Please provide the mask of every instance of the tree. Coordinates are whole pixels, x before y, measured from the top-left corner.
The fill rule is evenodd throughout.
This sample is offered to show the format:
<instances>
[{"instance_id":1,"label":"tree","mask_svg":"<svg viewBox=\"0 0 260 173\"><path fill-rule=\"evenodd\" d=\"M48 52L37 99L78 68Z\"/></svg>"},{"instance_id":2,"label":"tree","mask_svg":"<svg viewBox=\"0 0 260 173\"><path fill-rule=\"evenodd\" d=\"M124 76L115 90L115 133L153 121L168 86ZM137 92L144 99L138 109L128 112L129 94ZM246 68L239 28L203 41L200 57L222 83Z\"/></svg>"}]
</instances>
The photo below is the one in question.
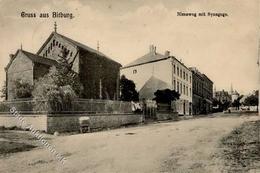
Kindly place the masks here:
<instances>
[{"instance_id":1,"label":"tree","mask_svg":"<svg viewBox=\"0 0 260 173\"><path fill-rule=\"evenodd\" d=\"M240 96L236 99L233 101L232 106L237 108L238 111L241 105L240 101L243 96L242 94L241 96Z\"/></svg>"},{"instance_id":2,"label":"tree","mask_svg":"<svg viewBox=\"0 0 260 173\"><path fill-rule=\"evenodd\" d=\"M166 103L170 105L172 101L178 100L180 96L180 94L174 90L166 89L162 90L158 90L154 93L155 97L153 100L154 100L158 103Z\"/></svg>"},{"instance_id":3,"label":"tree","mask_svg":"<svg viewBox=\"0 0 260 173\"><path fill-rule=\"evenodd\" d=\"M14 92L15 96L13 97L18 98L30 98L32 97L33 85L32 86L29 82L19 79L18 79L14 81Z\"/></svg>"},{"instance_id":4,"label":"tree","mask_svg":"<svg viewBox=\"0 0 260 173\"><path fill-rule=\"evenodd\" d=\"M34 99L39 100L46 100L51 108L51 110L58 111L65 111L70 110L72 103L72 102L76 97L80 97L82 90L82 86L79 79L78 74L72 70L72 63L68 61L66 50L64 50L63 52L62 50L62 55L58 61L59 62L57 66L55 67L50 68L49 73L44 76L37 81L36 80L35 87L33 93Z\"/></svg>"},{"instance_id":5,"label":"tree","mask_svg":"<svg viewBox=\"0 0 260 173\"><path fill-rule=\"evenodd\" d=\"M72 60L71 63L68 57L68 51L65 49L64 48L61 52L61 56L58 57L60 57L58 60L58 64L55 69L57 70L53 70L52 68L52 74L48 76L51 77L58 86L63 86L70 85L77 95L80 96L82 92L83 88L81 82L80 84L79 74L72 70L73 62Z\"/></svg>"},{"instance_id":6,"label":"tree","mask_svg":"<svg viewBox=\"0 0 260 173\"><path fill-rule=\"evenodd\" d=\"M133 81L128 79L123 75L122 76L120 79L120 93L121 91L120 99L123 101L138 101L139 99L139 95L137 91L136 92L136 87L134 82Z\"/></svg>"},{"instance_id":7,"label":"tree","mask_svg":"<svg viewBox=\"0 0 260 173\"><path fill-rule=\"evenodd\" d=\"M222 103L221 107L222 105L223 110L227 110L230 106L231 105L231 101L227 100L226 100Z\"/></svg>"},{"instance_id":8,"label":"tree","mask_svg":"<svg viewBox=\"0 0 260 173\"><path fill-rule=\"evenodd\" d=\"M259 93L259 92L258 89L255 93L250 95L251 96L246 97L243 104L246 106L257 106L257 112L258 110L258 106L259 102L258 104L259 99L258 101Z\"/></svg>"}]
</instances>

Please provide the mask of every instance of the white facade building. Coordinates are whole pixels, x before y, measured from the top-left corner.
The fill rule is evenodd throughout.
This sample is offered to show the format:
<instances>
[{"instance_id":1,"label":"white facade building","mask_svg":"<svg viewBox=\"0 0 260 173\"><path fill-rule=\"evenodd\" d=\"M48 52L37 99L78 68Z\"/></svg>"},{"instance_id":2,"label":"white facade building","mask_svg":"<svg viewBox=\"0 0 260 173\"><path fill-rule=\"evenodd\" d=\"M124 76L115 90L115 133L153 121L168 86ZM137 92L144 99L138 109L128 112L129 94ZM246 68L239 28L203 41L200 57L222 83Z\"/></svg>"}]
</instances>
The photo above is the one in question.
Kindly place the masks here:
<instances>
[{"instance_id":1,"label":"white facade building","mask_svg":"<svg viewBox=\"0 0 260 173\"><path fill-rule=\"evenodd\" d=\"M192 110L192 73L189 68L186 67L183 63L178 60L173 56L170 56L170 52L166 51L164 55L156 52L156 47L152 45L150 48L150 52L142 57L137 59L131 63L121 68L120 73L122 77L123 74L127 78L134 81L136 88L139 93L139 99L150 99L154 98L153 93L158 89L164 89L168 88L176 91L180 93L180 98L177 102L177 111L180 113L178 114L187 115L191 114ZM152 90L149 95L143 93L144 88ZM149 86L148 83L151 85L151 83L155 84L153 87ZM153 80L154 82L150 82Z\"/></svg>"}]
</instances>

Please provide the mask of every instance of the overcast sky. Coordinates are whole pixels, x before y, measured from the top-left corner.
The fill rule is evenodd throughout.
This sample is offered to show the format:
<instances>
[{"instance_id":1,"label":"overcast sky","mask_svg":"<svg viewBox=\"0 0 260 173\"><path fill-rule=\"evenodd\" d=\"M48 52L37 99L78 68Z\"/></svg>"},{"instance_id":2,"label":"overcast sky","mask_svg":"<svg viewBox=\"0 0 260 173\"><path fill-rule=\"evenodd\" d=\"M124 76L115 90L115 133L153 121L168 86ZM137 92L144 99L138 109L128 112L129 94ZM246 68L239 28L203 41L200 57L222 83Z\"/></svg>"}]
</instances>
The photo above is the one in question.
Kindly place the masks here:
<instances>
[{"instance_id":1,"label":"overcast sky","mask_svg":"<svg viewBox=\"0 0 260 173\"><path fill-rule=\"evenodd\" d=\"M259 5L257 0L244 1L242 0L185 0L181 1L177 0L100 0L76 1L60 0L40 0L36 1L32 0L0 0L0 36L1 42L0 55L1 59L0 72L0 81L5 81L5 75L4 68L9 61L9 53L15 53L22 43L23 49L35 53L47 38L53 30L53 23L57 20L58 28L58 32L93 48L96 48L98 39L100 43L100 51L124 65L147 53L149 49L149 45L153 44L157 46L157 52L164 53L167 49L175 56L183 61L188 67L193 66L197 67L201 72L206 74L214 83L217 90L224 89L229 90L232 82L233 88L243 93L251 92L259 86L258 76L259 72L256 64L257 60L258 38L257 32L258 26L258 11ZM68 13L73 13L74 19L56 19L50 18L46 19L34 18L21 18L20 14L22 11L30 13L51 13L54 11ZM185 17L177 16L177 12L212 12L227 13L229 17Z\"/></svg>"}]
</instances>

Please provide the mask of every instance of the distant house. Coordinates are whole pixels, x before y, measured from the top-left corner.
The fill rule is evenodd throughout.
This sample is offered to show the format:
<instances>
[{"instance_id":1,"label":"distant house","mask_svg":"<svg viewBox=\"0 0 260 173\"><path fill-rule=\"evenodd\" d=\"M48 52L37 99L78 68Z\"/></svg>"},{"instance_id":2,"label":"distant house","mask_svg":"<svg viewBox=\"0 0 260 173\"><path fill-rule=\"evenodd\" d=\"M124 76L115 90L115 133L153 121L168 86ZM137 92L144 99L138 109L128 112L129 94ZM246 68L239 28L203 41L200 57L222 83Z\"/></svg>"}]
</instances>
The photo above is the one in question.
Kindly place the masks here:
<instances>
[{"instance_id":1,"label":"distant house","mask_svg":"<svg viewBox=\"0 0 260 173\"><path fill-rule=\"evenodd\" d=\"M81 96L82 98L95 99L114 99L118 98L119 90L119 73L121 64L113 60L97 50L91 48L85 45L71 39L56 32L52 32L45 42L40 48L36 54L30 53L26 51L22 50L18 50L15 55L11 55L11 58L9 63L5 69L6 71L7 99L10 100L14 99L14 80L21 79L33 85L35 80L47 73L50 67L55 65L62 54L65 51L69 60L69 62L73 64L72 68L75 72L79 74L80 80L83 86L83 93Z\"/></svg>"},{"instance_id":2,"label":"distant house","mask_svg":"<svg viewBox=\"0 0 260 173\"><path fill-rule=\"evenodd\" d=\"M139 99L151 99L155 97L154 92L159 89L166 89L166 88L174 90L180 93L180 98L177 102L177 110L179 114L188 115L192 113L192 73L183 63L178 60L173 56L171 56L169 51L166 51L164 55L157 52L155 46L151 45L148 53L132 62L121 68L120 73L122 75L124 75L129 79L134 81L136 85L136 88L139 93Z\"/></svg>"},{"instance_id":3,"label":"distant house","mask_svg":"<svg viewBox=\"0 0 260 173\"><path fill-rule=\"evenodd\" d=\"M223 104L223 103L228 102L230 102L231 104L232 100L231 96L228 92L228 91L223 90L221 91L215 91L214 96L215 94L215 99L219 101L219 102Z\"/></svg>"}]
</instances>

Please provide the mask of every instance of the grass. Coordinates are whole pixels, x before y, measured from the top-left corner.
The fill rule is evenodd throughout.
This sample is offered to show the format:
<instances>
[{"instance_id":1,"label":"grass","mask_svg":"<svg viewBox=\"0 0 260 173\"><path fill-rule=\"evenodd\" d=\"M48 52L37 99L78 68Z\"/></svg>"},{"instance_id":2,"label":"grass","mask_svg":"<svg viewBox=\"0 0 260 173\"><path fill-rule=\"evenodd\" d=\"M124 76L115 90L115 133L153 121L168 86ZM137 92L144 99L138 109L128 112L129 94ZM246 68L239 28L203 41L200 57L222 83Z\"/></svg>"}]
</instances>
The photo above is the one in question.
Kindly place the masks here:
<instances>
[{"instance_id":1,"label":"grass","mask_svg":"<svg viewBox=\"0 0 260 173\"><path fill-rule=\"evenodd\" d=\"M24 151L28 151L38 146L39 144L36 138L32 136L29 132L24 131L8 130L0 130L0 156L12 153L20 152Z\"/></svg>"},{"instance_id":2,"label":"grass","mask_svg":"<svg viewBox=\"0 0 260 173\"><path fill-rule=\"evenodd\" d=\"M24 143L13 142L7 141L0 141L0 155L2 155L10 153L14 153L24 151L28 151L36 147L36 146L31 145Z\"/></svg>"},{"instance_id":3,"label":"grass","mask_svg":"<svg viewBox=\"0 0 260 173\"><path fill-rule=\"evenodd\" d=\"M222 149L221 156L224 160L225 167L224 165L225 172L226 171L231 173L236 172L248 172L255 169L259 168L260 164L260 121L249 121L251 122L246 122L244 123L240 126L236 128L229 134L221 139L221 143L220 146Z\"/></svg>"}]
</instances>

